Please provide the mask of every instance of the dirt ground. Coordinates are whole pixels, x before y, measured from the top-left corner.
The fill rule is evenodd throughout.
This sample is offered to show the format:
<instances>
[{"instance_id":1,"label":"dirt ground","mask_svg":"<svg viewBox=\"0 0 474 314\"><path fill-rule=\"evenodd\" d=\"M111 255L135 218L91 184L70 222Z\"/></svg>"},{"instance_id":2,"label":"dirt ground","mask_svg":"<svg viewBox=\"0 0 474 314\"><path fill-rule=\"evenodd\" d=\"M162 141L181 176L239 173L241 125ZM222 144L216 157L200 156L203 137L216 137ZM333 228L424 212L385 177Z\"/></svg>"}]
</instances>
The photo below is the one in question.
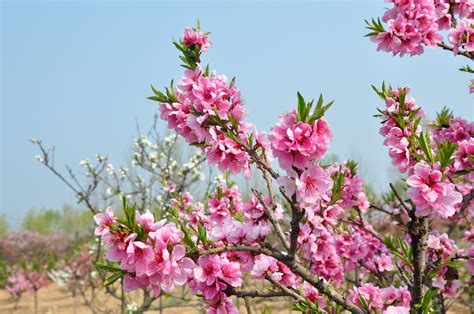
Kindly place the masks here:
<instances>
[{"instance_id":1,"label":"dirt ground","mask_svg":"<svg viewBox=\"0 0 474 314\"><path fill-rule=\"evenodd\" d=\"M76 300L76 306L74 306L74 299L71 294L55 284L50 284L38 292L38 312L42 314L87 314L92 312L88 307L81 303L80 296ZM11 299L9 294L5 290L0 290L0 313L29 314L34 312L34 296L25 294L18 303L15 310L15 302ZM99 304L101 304L101 309L110 313L119 313L120 305L118 301L104 294L99 296ZM193 305L191 306L183 306L175 308L164 309L162 313L167 314L197 314L202 313L199 306ZM292 313L288 308L290 307L283 301L276 301L271 303L267 302L273 308L271 313ZM469 310L464 307L454 305L448 313L453 314L470 314ZM258 312L254 311L253 312L259 313L265 304L258 304ZM243 313L245 313L242 301L241 308ZM150 311L146 313L160 313L157 311ZM257 310L255 303L253 308Z\"/></svg>"},{"instance_id":2,"label":"dirt ground","mask_svg":"<svg viewBox=\"0 0 474 314\"><path fill-rule=\"evenodd\" d=\"M90 308L83 304L80 296L77 297L75 302L71 294L57 285L53 283L38 291L38 313L43 314L81 314L92 313ZM0 314L8 313L17 314L34 314L34 296L29 294L23 294L15 309L15 303L6 291L0 289ZM178 307L164 309L161 313L165 314L198 314L203 313L202 308L202 303L196 299L187 307L185 303ZM120 313L120 302L104 293L101 293L98 297L98 302L95 304L100 304L99 309L107 313ZM271 313L291 313L288 309L290 305L286 305L284 301L276 301L275 303L265 302L266 304L271 305L274 309ZM261 302L257 304L254 300L252 303L253 313L260 313L265 304ZM245 314L244 302L240 301L241 312ZM145 313L160 313L159 311L148 311ZM158 299L153 305L158 306ZM164 301L165 305L170 302Z\"/></svg>"},{"instance_id":3,"label":"dirt ground","mask_svg":"<svg viewBox=\"0 0 474 314\"><path fill-rule=\"evenodd\" d=\"M54 284L50 284L38 292L38 312L42 314L84 314L92 313L90 308L83 304L80 296L77 297L75 302L71 294L67 291ZM18 303L15 310L15 302L11 299L9 294L5 290L0 290L0 313L29 314L34 312L34 296L29 294L24 294ZM119 313L120 305L119 301L105 294L101 294L98 298L98 304L100 304L100 309L106 312L113 313ZM192 308L181 307L176 309L166 309L162 312L166 314L183 313L200 313ZM149 313L158 313L151 310Z\"/></svg>"}]
</instances>

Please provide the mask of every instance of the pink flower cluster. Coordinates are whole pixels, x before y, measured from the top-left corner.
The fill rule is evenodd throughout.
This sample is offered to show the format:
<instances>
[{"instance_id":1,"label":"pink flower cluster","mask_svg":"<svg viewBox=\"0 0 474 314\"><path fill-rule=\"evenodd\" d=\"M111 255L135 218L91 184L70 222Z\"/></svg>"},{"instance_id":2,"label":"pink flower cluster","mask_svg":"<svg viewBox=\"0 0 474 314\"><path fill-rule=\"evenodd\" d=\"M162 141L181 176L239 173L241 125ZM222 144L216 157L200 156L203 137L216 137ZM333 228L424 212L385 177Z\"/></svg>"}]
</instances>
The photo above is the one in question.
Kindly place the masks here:
<instances>
[{"instance_id":1,"label":"pink flower cluster","mask_svg":"<svg viewBox=\"0 0 474 314\"><path fill-rule=\"evenodd\" d=\"M394 266L392 263L391 257L384 244L367 231L357 227L350 227L348 231L342 231L340 235L336 240L336 246L338 255L344 258L344 267L346 271L351 271L360 266L362 260L366 269L376 273L381 273L385 271L390 271L394 270ZM373 228L369 225L365 226L369 231Z\"/></svg>"},{"instance_id":2,"label":"pink flower cluster","mask_svg":"<svg viewBox=\"0 0 474 314\"><path fill-rule=\"evenodd\" d=\"M474 169L474 137L469 138L471 139L459 142L457 150L455 154L455 159L453 163L453 168L455 172L465 170L467 171ZM471 170L470 173L466 175L466 179L470 181L474 181L474 176Z\"/></svg>"},{"instance_id":3,"label":"pink flower cluster","mask_svg":"<svg viewBox=\"0 0 474 314\"><path fill-rule=\"evenodd\" d=\"M389 311L383 313L405 313L403 312L394 312L395 310L393 307L402 307L409 311L409 309L411 298L409 291L405 288L396 288L392 286L384 288L380 288L368 283L366 283L359 287L354 287L349 294L348 299L357 305L362 306L359 300L359 297L363 298L368 305L368 309L372 311L377 310L388 310L389 307L392 307ZM402 309L396 309L400 311Z\"/></svg>"},{"instance_id":4,"label":"pink flower cluster","mask_svg":"<svg viewBox=\"0 0 474 314\"><path fill-rule=\"evenodd\" d=\"M362 229L349 226L345 229L339 224L341 219L347 219L349 210L356 209L362 212L368 209L369 204L360 179L355 173L355 168L350 169L346 164L339 166L335 164L325 169L316 164L308 167L299 177L294 170L287 171L290 175L285 177L281 177L278 181L283 188L286 194L290 196L295 194L305 210L305 217L307 222L302 225L298 238L298 244L301 249L302 257L311 264L311 272L337 284L342 284L345 271L351 271L363 264L371 271L380 272L392 270L392 263L384 244L374 237L368 232ZM340 197L335 203L331 205L333 178L336 174L343 176L343 184L340 191ZM371 230L371 226L367 224L366 229Z\"/></svg>"},{"instance_id":5,"label":"pink flower cluster","mask_svg":"<svg viewBox=\"0 0 474 314\"><path fill-rule=\"evenodd\" d=\"M202 256L194 261L185 256L185 247L181 244L184 235L174 224L163 221L156 222L149 211L143 214L135 213L135 218L140 230L144 230L144 234L134 232L128 227L120 224L110 208L94 217L98 225L96 234L102 236L104 242L109 246L106 256L110 262L120 262L120 268L127 271L124 278L125 290L129 291L139 288L151 287L157 296L161 290L170 291L175 287L188 283L195 294L199 292L208 303L209 308L208 313L238 313L229 297L233 289L240 287L242 283L242 271L255 272L259 270L258 262L263 256L255 258L251 252L231 252ZM231 187L219 185L208 201L207 212L199 205L193 205L190 194L175 194L170 203L183 219L196 228L200 225L206 228L209 240L216 247L231 245L244 245L259 246L271 232L271 226L263 206L256 197L252 197L247 203L242 203L240 194L236 186ZM282 276L274 276L275 281L297 287L297 277L283 264L272 259L271 267L279 270ZM283 219L281 206L277 205L274 211L276 219ZM267 198L265 205L270 205L270 199ZM199 248L205 249L202 243ZM192 240L196 241L194 235Z\"/></svg>"},{"instance_id":6,"label":"pink flower cluster","mask_svg":"<svg viewBox=\"0 0 474 314\"><path fill-rule=\"evenodd\" d=\"M378 44L377 50L392 52L394 56L398 54L402 56L406 54L415 55L423 54L423 46L435 47L437 43L441 41L442 37L438 32L439 26L437 22L438 18L435 5L432 0L406 0L402 1L396 0L391 0L395 7L387 10L382 19L387 24L388 30L372 37L371 39Z\"/></svg>"},{"instance_id":7,"label":"pink flower cluster","mask_svg":"<svg viewBox=\"0 0 474 314\"><path fill-rule=\"evenodd\" d=\"M233 82L229 82L224 75L219 75L202 70L198 63L194 70L188 69L179 83L176 93L177 101L170 103L162 103L160 107L162 119L168 122L168 126L186 139L188 143L196 144L207 154L209 163L217 165L221 171L228 170L235 174L243 171L246 176L250 176L250 165L247 154L241 144L247 142L247 134L252 127L249 123L244 123L243 119L246 114L239 91ZM202 37L202 33L198 32L194 33L190 29L186 29L184 38L181 42L199 45L201 49L207 48L210 42L206 36ZM234 136L230 138L227 132L231 132ZM257 141L257 147L262 143Z\"/></svg>"},{"instance_id":8,"label":"pink flower cluster","mask_svg":"<svg viewBox=\"0 0 474 314\"><path fill-rule=\"evenodd\" d=\"M227 218L232 216L236 213L242 211L242 207L240 193L238 192L237 185L229 188L224 185L221 185L217 187L216 191L213 195L208 202L208 206L210 217L211 222L216 224L220 224Z\"/></svg>"},{"instance_id":9,"label":"pink flower cluster","mask_svg":"<svg viewBox=\"0 0 474 314\"><path fill-rule=\"evenodd\" d=\"M429 234L427 244L427 258L431 261L440 263L447 260L453 256L463 252L457 246L454 240L448 238L446 233L440 235L435 230ZM451 297L455 296L460 284L459 280L454 280L448 276L449 267L446 265L441 265L437 274L432 283L433 286L438 288L445 294Z\"/></svg>"},{"instance_id":10,"label":"pink flower cluster","mask_svg":"<svg viewBox=\"0 0 474 314\"><path fill-rule=\"evenodd\" d=\"M448 142L459 145L453 154L454 160L449 166L449 172L454 173L464 171L468 172L463 176L466 180L471 182L474 181L474 173L471 171L474 167L474 122L469 122L460 117L450 118L448 126L434 126L432 129L433 138L437 140L441 144Z\"/></svg>"},{"instance_id":11,"label":"pink flower cluster","mask_svg":"<svg viewBox=\"0 0 474 314\"><path fill-rule=\"evenodd\" d=\"M372 34L371 40L378 44L377 50L381 50L402 56L408 54L412 56L422 54L425 46L433 48L442 41L443 37L440 31L445 29L450 30L449 39L454 46L454 53L457 54L460 46L464 46L465 50L470 52L474 50L474 34L471 27L474 16L474 3L470 0L459 0L455 1L443 0L389 0L387 1L393 3L393 7L387 10L382 18L383 22L387 24L388 29L383 31L376 25L376 34ZM456 14L460 19L456 28L452 28L456 20Z\"/></svg>"},{"instance_id":12,"label":"pink flower cluster","mask_svg":"<svg viewBox=\"0 0 474 314\"><path fill-rule=\"evenodd\" d=\"M311 124L296 120L296 110L289 112L280 116L280 122L273 127L269 136L273 153L278 159L280 166L285 170L290 170L294 168L302 170L312 162L322 157L327 150L329 142L332 138L332 134L325 119L323 118L318 119Z\"/></svg>"},{"instance_id":13,"label":"pink flower cluster","mask_svg":"<svg viewBox=\"0 0 474 314\"><path fill-rule=\"evenodd\" d=\"M443 173L439 169L439 163L432 166L423 161L416 164L413 170L413 174L406 181L409 187L407 194L416 206L416 216L426 216L433 214L444 219L451 217L457 212L457 205L462 202L462 195L455 190L455 185L443 177Z\"/></svg>"},{"instance_id":14,"label":"pink flower cluster","mask_svg":"<svg viewBox=\"0 0 474 314\"><path fill-rule=\"evenodd\" d=\"M341 169L345 174L344 183L341 192L342 195L340 205L342 208L347 209L357 208L363 213L367 212L370 205L365 192L362 179L359 177L344 164Z\"/></svg>"},{"instance_id":15,"label":"pink flower cluster","mask_svg":"<svg viewBox=\"0 0 474 314\"><path fill-rule=\"evenodd\" d=\"M175 285L181 286L186 283L188 279L192 274L194 263L190 258L185 257L185 247L179 244L184 235L174 224L163 221L155 222L152 214L148 211L143 214L136 212L135 218L139 226L143 228L144 234L139 235L117 221L111 208L107 208L106 213L97 214L94 218L99 226L96 230L96 235L102 236L103 242L109 246L106 256L110 262L120 262L120 267L128 272L124 279L124 290L129 291L139 288L151 287L156 295L160 294L161 289L171 291Z\"/></svg>"},{"instance_id":16,"label":"pink flower cluster","mask_svg":"<svg viewBox=\"0 0 474 314\"><path fill-rule=\"evenodd\" d=\"M450 42L453 44L453 51L455 55L459 53L459 48L462 47L468 52L474 52L474 20L470 19L463 19L457 24L456 28L451 29L448 37ZM472 7L474 8L474 4Z\"/></svg>"},{"instance_id":17,"label":"pink flower cluster","mask_svg":"<svg viewBox=\"0 0 474 314\"><path fill-rule=\"evenodd\" d=\"M241 286L243 281L239 263L230 261L225 255L210 255L210 256L199 257L198 266L194 270L194 279L189 284L194 293L201 292L204 299L209 301L209 307L208 314L219 313L239 313L226 293L227 288L228 289L236 288Z\"/></svg>"},{"instance_id":18,"label":"pink flower cluster","mask_svg":"<svg viewBox=\"0 0 474 314\"><path fill-rule=\"evenodd\" d=\"M210 47L212 43L209 38L207 34L203 33L200 29L195 30L191 28L187 27L184 32L183 41L186 46L191 47L192 45L196 45L200 51L206 52L209 47Z\"/></svg>"},{"instance_id":19,"label":"pink flower cluster","mask_svg":"<svg viewBox=\"0 0 474 314\"><path fill-rule=\"evenodd\" d=\"M408 121L408 117L413 113L416 112L416 117L420 117L423 116L423 112L418 108L413 98L406 96L404 97L403 108L400 108L400 94L404 92L407 96L411 90L408 87L404 88L401 87L390 91L390 97L386 97L385 101L386 107L384 113L381 117L382 125L379 131L380 134L385 137L384 143L389 149L389 155L392 161L392 164L397 167L403 173L415 163L414 159L410 150L409 138L415 134L419 134L422 129L418 127L414 130L414 121ZM402 119L405 121L404 125L400 125L399 120Z\"/></svg>"},{"instance_id":20,"label":"pink flower cluster","mask_svg":"<svg viewBox=\"0 0 474 314\"><path fill-rule=\"evenodd\" d=\"M296 194L296 200L302 204L310 204L322 200L329 201L329 194L333 183L331 177L332 172L322 168L319 164L316 163L311 165L299 175L296 171L291 169L287 170L287 176L279 177L278 182L288 196L290 197Z\"/></svg>"},{"instance_id":21,"label":"pink flower cluster","mask_svg":"<svg viewBox=\"0 0 474 314\"><path fill-rule=\"evenodd\" d=\"M306 260L311 262L311 271L314 275L318 275L329 281L333 282L337 285L341 284L344 278L344 266L342 259L337 250L336 235L334 229L329 226L325 228L322 224L324 219L314 215L312 221L302 225L298 239L298 243L301 248L302 257Z\"/></svg>"},{"instance_id":22,"label":"pink flower cluster","mask_svg":"<svg viewBox=\"0 0 474 314\"><path fill-rule=\"evenodd\" d=\"M448 141L457 144L465 140L470 140L474 135L474 122L470 122L460 117L450 118L448 126L440 126L440 129L434 128L432 129L433 137L441 143Z\"/></svg>"},{"instance_id":23,"label":"pink flower cluster","mask_svg":"<svg viewBox=\"0 0 474 314\"><path fill-rule=\"evenodd\" d=\"M320 295L318 291L312 286L306 282L304 282L303 285L304 290L303 291L304 295L308 300L314 304L317 304L318 308L322 310L326 310L327 308L326 300L324 296Z\"/></svg>"},{"instance_id":24,"label":"pink flower cluster","mask_svg":"<svg viewBox=\"0 0 474 314\"><path fill-rule=\"evenodd\" d=\"M193 199L189 191L184 193L176 193L170 201L170 207L177 209L180 217L182 217L185 222L189 224L195 228L197 228L199 223L202 223L207 226L210 224L210 217L204 213L204 209L202 204L198 202L192 203Z\"/></svg>"},{"instance_id":25,"label":"pink flower cluster","mask_svg":"<svg viewBox=\"0 0 474 314\"><path fill-rule=\"evenodd\" d=\"M301 281L300 277L292 273L288 267L282 263L271 257L262 254L256 256L254 262L254 266L251 272L251 276L257 279L262 279L268 276L272 280L281 284L288 287L297 288Z\"/></svg>"}]
</instances>

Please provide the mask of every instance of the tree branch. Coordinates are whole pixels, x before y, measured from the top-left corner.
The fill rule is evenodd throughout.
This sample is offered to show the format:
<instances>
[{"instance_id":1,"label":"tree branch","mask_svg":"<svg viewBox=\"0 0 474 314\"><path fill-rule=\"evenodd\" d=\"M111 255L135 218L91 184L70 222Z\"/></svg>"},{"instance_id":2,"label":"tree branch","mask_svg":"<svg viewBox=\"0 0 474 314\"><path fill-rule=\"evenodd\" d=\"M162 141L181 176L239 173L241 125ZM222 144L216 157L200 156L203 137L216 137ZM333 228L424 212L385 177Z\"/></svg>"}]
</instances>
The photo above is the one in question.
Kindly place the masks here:
<instances>
[{"instance_id":1,"label":"tree branch","mask_svg":"<svg viewBox=\"0 0 474 314\"><path fill-rule=\"evenodd\" d=\"M466 51L459 50L457 53L459 55L461 55L469 59L474 60L474 54ZM450 46L444 43L445 42L441 42L437 44L437 46L445 50L452 51L454 50L453 46Z\"/></svg>"}]
</instances>

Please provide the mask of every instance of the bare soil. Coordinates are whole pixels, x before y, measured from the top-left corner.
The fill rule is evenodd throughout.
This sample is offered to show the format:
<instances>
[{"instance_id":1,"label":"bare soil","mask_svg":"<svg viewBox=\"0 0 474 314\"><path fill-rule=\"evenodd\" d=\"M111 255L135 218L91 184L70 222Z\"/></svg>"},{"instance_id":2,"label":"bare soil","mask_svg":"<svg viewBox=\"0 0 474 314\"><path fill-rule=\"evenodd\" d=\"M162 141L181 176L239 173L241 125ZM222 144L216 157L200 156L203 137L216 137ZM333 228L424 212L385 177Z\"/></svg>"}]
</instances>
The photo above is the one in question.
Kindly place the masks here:
<instances>
[{"instance_id":1,"label":"bare soil","mask_svg":"<svg viewBox=\"0 0 474 314\"><path fill-rule=\"evenodd\" d=\"M72 294L53 283L38 291L38 314L87 314L92 312L87 306L83 304L81 298L77 297L75 302ZM29 294L24 294L16 306L14 301L6 291L0 289L0 313L31 314L35 312L34 300L34 296ZM265 305L269 305L272 309L272 313L296 313L289 310L290 306L285 300L279 300L272 302L256 302L256 300L252 300L252 305L253 313L260 313ZM100 304L100 310L109 313L119 313L120 305L119 301L103 293L98 296L98 304ZM198 305L199 301L195 300L192 305L188 306L184 304L179 307L163 309L162 314L197 314L202 313L202 307ZM453 314L469 314L470 312L468 308L455 304L448 313ZM246 313L243 301L239 303L242 313ZM150 311L146 313L161 313L158 311Z\"/></svg>"}]
</instances>

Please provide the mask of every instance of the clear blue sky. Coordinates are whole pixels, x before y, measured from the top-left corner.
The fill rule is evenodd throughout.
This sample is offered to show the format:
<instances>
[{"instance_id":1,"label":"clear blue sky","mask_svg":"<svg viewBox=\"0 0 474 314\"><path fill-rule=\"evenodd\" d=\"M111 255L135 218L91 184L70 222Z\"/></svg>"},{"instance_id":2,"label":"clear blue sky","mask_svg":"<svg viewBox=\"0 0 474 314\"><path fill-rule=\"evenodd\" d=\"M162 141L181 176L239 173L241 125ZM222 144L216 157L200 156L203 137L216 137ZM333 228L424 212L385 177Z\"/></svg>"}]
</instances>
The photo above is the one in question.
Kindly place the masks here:
<instances>
[{"instance_id":1,"label":"clear blue sky","mask_svg":"<svg viewBox=\"0 0 474 314\"><path fill-rule=\"evenodd\" d=\"M458 114L473 119L473 98L467 92L469 76L456 70L467 62L444 51L429 51L421 57L394 58L388 54L375 52L375 45L365 38L364 19L382 15L386 2L377 1L275 2L135 2L40 2L2 1L1 108L1 208L13 225L18 225L28 208L58 207L67 202L74 203L73 194L33 158L38 152L26 139L37 138L56 147L56 163L61 169L65 163L77 166L80 160L100 152L108 155L117 164L123 161L135 131L136 120L145 127L151 124L157 105L146 100L150 83L160 87L181 76L177 52L169 41L173 37L178 38L185 26L193 25L198 17L204 29L211 31L214 44L206 59L213 69L230 77L236 76L250 114L250 122L256 123L260 129L268 130L280 114L294 107L297 89L308 98L318 96L320 92L336 103L327 115L335 137L330 150L343 158L352 157L359 161L365 177L380 190L387 185L391 172L390 162L378 131L378 123L372 116L380 102L371 90L370 84L380 84L383 80L393 83L411 85L414 98L432 116L446 104Z\"/></svg>"}]
</instances>

